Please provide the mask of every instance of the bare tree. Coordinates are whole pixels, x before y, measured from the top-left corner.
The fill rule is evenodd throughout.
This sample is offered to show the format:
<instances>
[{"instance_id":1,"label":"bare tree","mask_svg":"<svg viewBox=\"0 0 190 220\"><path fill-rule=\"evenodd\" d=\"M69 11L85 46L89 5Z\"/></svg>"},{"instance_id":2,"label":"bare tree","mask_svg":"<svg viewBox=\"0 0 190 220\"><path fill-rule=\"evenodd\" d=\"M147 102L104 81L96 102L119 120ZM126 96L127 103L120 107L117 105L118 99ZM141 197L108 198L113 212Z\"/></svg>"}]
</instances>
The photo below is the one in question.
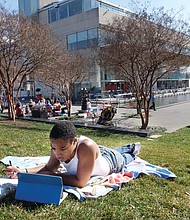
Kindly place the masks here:
<instances>
[{"instance_id":1,"label":"bare tree","mask_svg":"<svg viewBox=\"0 0 190 220\"><path fill-rule=\"evenodd\" d=\"M135 95L137 103L137 110L141 118L141 129L147 129L149 118L149 109L153 85L161 78L167 74L170 74L181 67L188 66L190 63L190 50L189 25L182 19L177 19L175 15L169 12L165 13L163 9L153 9L151 13L147 13L149 11L145 8L136 14L132 14L121 17L116 17L112 23L104 27L104 46L101 47L99 53L99 60L101 65L111 72L127 82L131 90Z\"/></svg>"},{"instance_id":2,"label":"bare tree","mask_svg":"<svg viewBox=\"0 0 190 220\"><path fill-rule=\"evenodd\" d=\"M81 83L82 81L88 77L89 77L89 71L91 66L91 62L89 57L76 52L74 53L68 52L63 49L58 51L60 52L59 57L48 70L42 74L40 78L38 77L39 81L47 86L51 87L53 91L63 98L65 104L67 108L69 118L71 114L72 100L76 85Z\"/></svg>"},{"instance_id":3,"label":"bare tree","mask_svg":"<svg viewBox=\"0 0 190 220\"><path fill-rule=\"evenodd\" d=\"M14 99L14 90L17 85L17 92L16 96L18 99L18 94L24 81L31 78L34 73L38 73L38 69L47 69L56 59L56 52L59 47L53 36L50 31L29 18L25 18L20 15L13 12L9 12L1 6L0 9L0 84L2 84L8 104L9 119L15 120Z\"/></svg>"}]
</instances>

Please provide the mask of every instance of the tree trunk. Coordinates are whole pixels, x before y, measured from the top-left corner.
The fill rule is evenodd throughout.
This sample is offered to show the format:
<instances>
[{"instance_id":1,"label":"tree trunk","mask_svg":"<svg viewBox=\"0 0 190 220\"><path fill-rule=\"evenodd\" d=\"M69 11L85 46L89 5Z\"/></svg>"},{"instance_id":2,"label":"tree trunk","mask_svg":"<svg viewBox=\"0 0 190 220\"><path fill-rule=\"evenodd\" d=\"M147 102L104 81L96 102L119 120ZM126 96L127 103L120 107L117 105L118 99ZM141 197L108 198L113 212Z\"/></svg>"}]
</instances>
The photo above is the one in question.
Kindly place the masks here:
<instances>
[{"instance_id":1,"label":"tree trunk","mask_svg":"<svg viewBox=\"0 0 190 220\"><path fill-rule=\"evenodd\" d=\"M143 104L142 101L143 103L143 99L139 100L137 102L137 109L139 116L140 114L141 122L141 129L147 129L149 121L149 104L144 102L146 102L146 101L145 99ZM144 113L143 115L142 108L142 103L144 107L143 110L144 108Z\"/></svg>"},{"instance_id":2,"label":"tree trunk","mask_svg":"<svg viewBox=\"0 0 190 220\"><path fill-rule=\"evenodd\" d=\"M10 89L9 93L7 92L6 91L6 96L8 104L8 116L9 120L15 121L15 112L14 99L13 92L13 88L10 87Z\"/></svg>"},{"instance_id":3,"label":"tree trunk","mask_svg":"<svg viewBox=\"0 0 190 220\"><path fill-rule=\"evenodd\" d=\"M144 110L144 114L145 115L141 114L141 120L142 124L141 125L141 129L147 129L149 121L149 110L147 111L148 110Z\"/></svg>"},{"instance_id":4,"label":"tree trunk","mask_svg":"<svg viewBox=\"0 0 190 220\"><path fill-rule=\"evenodd\" d=\"M11 97L10 99L6 100L8 101L8 116L9 120L15 121L15 113L14 100L13 101Z\"/></svg>"},{"instance_id":5,"label":"tree trunk","mask_svg":"<svg viewBox=\"0 0 190 220\"><path fill-rule=\"evenodd\" d=\"M72 101L70 100L69 99L67 105L68 117L72 116L71 115L72 109L71 110L72 106Z\"/></svg>"}]
</instances>

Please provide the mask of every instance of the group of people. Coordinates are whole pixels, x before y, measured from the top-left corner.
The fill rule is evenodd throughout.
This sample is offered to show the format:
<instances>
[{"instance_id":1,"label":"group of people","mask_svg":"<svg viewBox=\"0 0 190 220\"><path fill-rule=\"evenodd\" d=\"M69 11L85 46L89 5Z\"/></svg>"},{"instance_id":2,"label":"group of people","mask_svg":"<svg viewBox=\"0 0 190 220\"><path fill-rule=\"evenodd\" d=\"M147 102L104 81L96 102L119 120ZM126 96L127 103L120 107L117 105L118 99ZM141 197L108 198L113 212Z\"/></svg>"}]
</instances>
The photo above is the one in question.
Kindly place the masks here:
<instances>
[{"instance_id":1,"label":"group of people","mask_svg":"<svg viewBox=\"0 0 190 220\"><path fill-rule=\"evenodd\" d=\"M34 174L36 173L41 174L51 175L58 176L62 177L62 181L64 185L76 186L81 188L85 186L91 177L96 176L106 176L112 173L118 173L122 171L126 165L135 159L135 144L131 144L118 148L113 149L98 145L96 142L89 138L84 136L77 137L75 126L71 122L65 121L64 122L60 122L54 125L50 132L49 139L50 137L50 144L51 148L50 153L50 158L46 165L36 167L27 169L21 169L17 167L13 166L8 166L5 171L7 176L11 178L17 178L17 173L22 172ZM59 168L61 164L66 168L66 172L60 172Z\"/></svg>"},{"instance_id":2,"label":"group of people","mask_svg":"<svg viewBox=\"0 0 190 220\"><path fill-rule=\"evenodd\" d=\"M15 108L17 118L18 117L22 117L30 112L34 109L34 106L39 105L43 106L44 109L47 110L48 114L51 115L59 115L61 113L61 109L62 107L58 98L57 98L53 101L52 99L50 103L50 100L45 101L47 100L42 96L38 101L37 103L31 99L27 105L23 107L22 102L21 104L20 100L17 100Z\"/></svg>"},{"instance_id":3,"label":"group of people","mask_svg":"<svg viewBox=\"0 0 190 220\"><path fill-rule=\"evenodd\" d=\"M54 103L51 103L50 100L47 100L45 107L49 114L50 115L57 116L55 115L60 115L62 110L61 111L62 107L61 104L59 100L59 99L56 98L54 101Z\"/></svg>"}]
</instances>

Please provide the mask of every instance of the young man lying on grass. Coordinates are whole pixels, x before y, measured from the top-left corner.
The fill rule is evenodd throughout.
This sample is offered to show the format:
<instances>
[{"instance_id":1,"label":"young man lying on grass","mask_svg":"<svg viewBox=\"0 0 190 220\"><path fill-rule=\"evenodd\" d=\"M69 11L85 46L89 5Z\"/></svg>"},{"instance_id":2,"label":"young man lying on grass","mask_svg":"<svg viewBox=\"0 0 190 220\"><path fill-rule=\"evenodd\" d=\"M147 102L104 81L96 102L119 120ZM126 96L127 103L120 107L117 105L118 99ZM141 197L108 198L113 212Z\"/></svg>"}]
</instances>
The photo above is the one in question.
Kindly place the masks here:
<instances>
[{"instance_id":1,"label":"young man lying on grass","mask_svg":"<svg viewBox=\"0 0 190 220\"><path fill-rule=\"evenodd\" d=\"M41 166L28 169L20 169L16 167L10 166L6 167L6 175L12 178L17 178L17 172L25 172L34 174L37 173L50 175L61 176L64 184L65 185L80 187L85 187L90 177L99 175L103 176L107 176L108 174L121 172L125 165L131 162L135 158L134 151L135 145L128 145L118 149L112 149L97 145L93 140L84 136L77 138L75 126L69 122L62 122L54 125L50 133L50 139L51 147L50 158L48 162L45 166ZM57 172L60 165L64 165L67 172L63 173Z\"/></svg>"}]
</instances>

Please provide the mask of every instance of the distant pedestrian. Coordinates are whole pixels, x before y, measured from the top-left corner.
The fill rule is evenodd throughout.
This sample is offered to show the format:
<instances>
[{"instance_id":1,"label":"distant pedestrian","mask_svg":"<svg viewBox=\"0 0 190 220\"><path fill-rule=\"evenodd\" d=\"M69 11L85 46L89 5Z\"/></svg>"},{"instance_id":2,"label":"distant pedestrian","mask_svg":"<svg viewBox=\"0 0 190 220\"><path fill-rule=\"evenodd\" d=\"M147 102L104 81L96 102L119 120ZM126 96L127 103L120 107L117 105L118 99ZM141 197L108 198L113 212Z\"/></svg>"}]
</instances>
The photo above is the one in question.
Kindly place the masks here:
<instances>
[{"instance_id":1,"label":"distant pedestrian","mask_svg":"<svg viewBox=\"0 0 190 220\"><path fill-rule=\"evenodd\" d=\"M151 104L150 109L154 109L152 110L156 111L155 102L156 102L156 98L155 94L152 94L152 99L151 97L152 105Z\"/></svg>"},{"instance_id":2,"label":"distant pedestrian","mask_svg":"<svg viewBox=\"0 0 190 220\"><path fill-rule=\"evenodd\" d=\"M91 111L91 103L89 99L88 98L87 105L87 112L90 113Z\"/></svg>"}]
</instances>

